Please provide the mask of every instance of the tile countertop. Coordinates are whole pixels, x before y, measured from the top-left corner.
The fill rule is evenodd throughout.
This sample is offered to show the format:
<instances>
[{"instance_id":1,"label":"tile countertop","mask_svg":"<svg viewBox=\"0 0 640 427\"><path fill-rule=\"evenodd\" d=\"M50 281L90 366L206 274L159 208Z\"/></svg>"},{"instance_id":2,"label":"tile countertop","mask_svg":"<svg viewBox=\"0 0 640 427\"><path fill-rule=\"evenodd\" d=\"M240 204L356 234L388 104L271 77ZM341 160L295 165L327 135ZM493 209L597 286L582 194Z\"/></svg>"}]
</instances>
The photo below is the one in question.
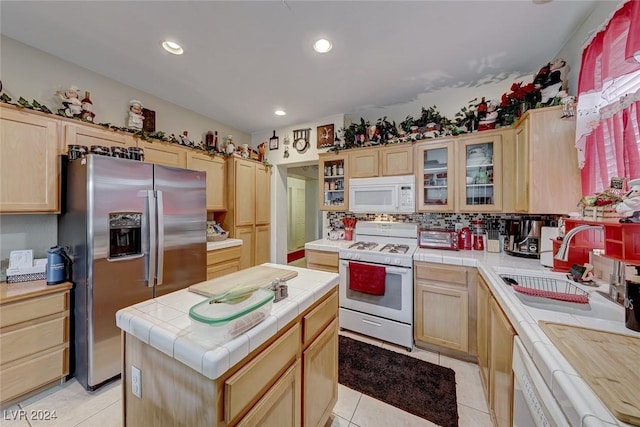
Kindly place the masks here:
<instances>
[{"instance_id":1,"label":"tile countertop","mask_svg":"<svg viewBox=\"0 0 640 427\"><path fill-rule=\"evenodd\" d=\"M227 238L227 239L220 241L211 242L207 242L207 251L211 251L226 248L235 246L239 246L243 244L243 241L240 239L231 239Z\"/></svg>"},{"instance_id":2,"label":"tile countertop","mask_svg":"<svg viewBox=\"0 0 640 427\"><path fill-rule=\"evenodd\" d=\"M512 289L503 282L498 274L537 275L565 280L565 273L556 273L541 265L538 260L514 257L503 253L498 254L472 251L452 251L423 249L419 248L414 255L414 261L422 261L476 267L491 288L493 294L512 324L547 385L560 405L571 426L616 425L627 425L614 417L597 396L550 340L537 324L542 320L602 330L640 337L640 333L627 329L624 324L624 309L620 306L615 306L620 312L620 321L605 320L535 308L523 304ZM608 284L601 284L599 288L581 287L585 291L592 292L597 289L607 292Z\"/></svg>"},{"instance_id":3,"label":"tile countertop","mask_svg":"<svg viewBox=\"0 0 640 427\"><path fill-rule=\"evenodd\" d=\"M339 278L338 274L293 267L287 265L286 268L297 271L299 275L287 281L289 297L273 305L271 315L253 328L229 341L221 344L193 331L188 313L191 307L207 298L184 289L125 308L116 312L116 322L118 327L149 345L181 362L210 379L215 380L267 340L337 285ZM266 263L265 266L282 267L281 265Z\"/></svg>"},{"instance_id":4,"label":"tile countertop","mask_svg":"<svg viewBox=\"0 0 640 427\"><path fill-rule=\"evenodd\" d=\"M321 239L305 243L305 250L319 250L324 251L337 252L341 249L347 248L355 242L352 240L338 240L322 239Z\"/></svg>"}]
</instances>

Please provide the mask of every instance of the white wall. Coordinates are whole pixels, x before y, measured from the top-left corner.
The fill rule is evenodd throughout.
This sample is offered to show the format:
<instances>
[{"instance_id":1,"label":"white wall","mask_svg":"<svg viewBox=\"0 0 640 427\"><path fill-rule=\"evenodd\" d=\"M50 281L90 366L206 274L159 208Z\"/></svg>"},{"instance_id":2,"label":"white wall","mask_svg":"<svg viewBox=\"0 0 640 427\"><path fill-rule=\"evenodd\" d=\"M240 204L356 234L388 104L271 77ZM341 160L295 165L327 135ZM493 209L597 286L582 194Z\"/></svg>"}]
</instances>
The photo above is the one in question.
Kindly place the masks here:
<instances>
[{"instance_id":1,"label":"white wall","mask_svg":"<svg viewBox=\"0 0 640 427\"><path fill-rule=\"evenodd\" d=\"M156 130L179 135L186 129L192 139L199 141L208 130L218 131L220 138L232 133L235 142L239 144L250 143L251 139L249 134L223 124L213 119L175 105L167 101L118 82L2 35L0 39L0 67L3 88L15 101L21 96L30 101L34 99L46 105L53 111L57 110L61 105L54 95L56 91L74 85L80 89L83 98L85 91L89 91L93 102L96 123L108 122L118 126L125 126L128 113L128 102L133 99L141 100L145 107L156 112Z\"/></svg>"}]
</instances>

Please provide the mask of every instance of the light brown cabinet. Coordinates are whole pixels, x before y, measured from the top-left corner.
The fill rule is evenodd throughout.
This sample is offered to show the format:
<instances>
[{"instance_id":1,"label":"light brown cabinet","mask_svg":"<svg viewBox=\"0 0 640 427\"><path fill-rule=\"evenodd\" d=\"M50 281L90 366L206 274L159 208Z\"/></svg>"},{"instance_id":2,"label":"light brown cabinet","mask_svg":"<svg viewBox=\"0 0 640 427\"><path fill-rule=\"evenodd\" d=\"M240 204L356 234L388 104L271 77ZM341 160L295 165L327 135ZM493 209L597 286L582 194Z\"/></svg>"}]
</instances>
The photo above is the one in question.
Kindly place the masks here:
<instances>
[{"instance_id":1,"label":"light brown cabinet","mask_svg":"<svg viewBox=\"0 0 640 427\"><path fill-rule=\"evenodd\" d=\"M488 132L484 134L480 133L471 137L461 138L457 143L459 169L457 173L457 207L462 212L500 212L503 208L502 198L503 194L502 159L502 146L503 134L499 132Z\"/></svg>"},{"instance_id":2,"label":"light brown cabinet","mask_svg":"<svg viewBox=\"0 0 640 427\"><path fill-rule=\"evenodd\" d=\"M313 250L305 250L306 268L329 272L338 273L339 257L337 252Z\"/></svg>"},{"instance_id":3,"label":"light brown cabinet","mask_svg":"<svg viewBox=\"0 0 640 427\"><path fill-rule=\"evenodd\" d=\"M475 334L476 287L474 270L466 267L420 262L415 262L415 319L414 326L416 343L420 342L454 350L462 354L477 355L477 348Z\"/></svg>"},{"instance_id":4,"label":"light brown cabinet","mask_svg":"<svg viewBox=\"0 0 640 427\"><path fill-rule=\"evenodd\" d=\"M235 272L240 270L240 262L242 245L235 246L209 251L207 253L207 280L211 279Z\"/></svg>"},{"instance_id":5,"label":"light brown cabinet","mask_svg":"<svg viewBox=\"0 0 640 427\"><path fill-rule=\"evenodd\" d=\"M489 353L489 370L490 374L489 385L489 409L495 425L499 427L512 427L513 413L513 393L514 381L512 367L513 340L515 332L508 319L496 301L492 298L490 311L491 317L491 329Z\"/></svg>"},{"instance_id":6,"label":"light brown cabinet","mask_svg":"<svg viewBox=\"0 0 640 427\"><path fill-rule=\"evenodd\" d=\"M393 145L380 148L379 160L380 164L380 176L406 175L412 175L414 170L413 151L413 146L409 143Z\"/></svg>"},{"instance_id":7,"label":"light brown cabinet","mask_svg":"<svg viewBox=\"0 0 640 427\"><path fill-rule=\"evenodd\" d=\"M515 139L513 145L508 147L509 157L507 163L515 165L508 172L508 180L514 183L510 188L508 211L541 214L565 214L576 209L576 205L581 197L581 183L577 160L577 152L574 146L575 140L575 119L562 119L562 106L528 110L515 127Z\"/></svg>"},{"instance_id":8,"label":"light brown cabinet","mask_svg":"<svg viewBox=\"0 0 640 427\"><path fill-rule=\"evenodd\" d=\"M270 205L271 201L270 192L270 170L266 165L250 160L230 156L227 160L227 182L229 190L227 196L227 210L223 220L223 228L229 232L231 237L243 240L240 268L242 269L270 261Z\"/></svg>"},{"instance_id":9,"label":"light brown cabinet","mask_svg":"<svg viewBox=\"0 0 640 427\"><path fill-rule=\"evenodd\" d=\"M53 383L62 381L69 372L69 349L70 283L53 286L48 286L43 281L19 283L11 285L2 284L2 299L0 303L0 389L1 403L12 401L19 397ZM20 291L7 292L9 288L23 287L22 296ZM15 296L5 298L10 293Z\"/></svg>"},{"instance_id":10,"label":"light brown cabinet","mask_svg":"<svg viewBox=\"0 0 640 427\"><path fill-rule=\"evenodd\" d=\"M110 148L115 146L124 148L137 147L137 140L133 135L126 133L100 128L96 125L92 125L83 123L64 123L64 153L69 145L81 145L85 146L90 150L92 145L104 146Z\"/></svg>"},{"instance_id":11,"label":"light brown cabinet","mask_svg":"<svg viewBox=\"0 0 640 427\"><path fill-rule=\"evenodd\" d=\"M27 113L10 106L0 105L0 169L2 176L0 183L0 213L54 213L60 211L60 164L59 121L43 114Z\"/></svg>"},{"instance_id":12,"label":"light brown cabinet","mask_svg":"<svg viewBox=\"0 0 640 427\"><path fill-rule=\"evenodd\" d=\"M487 284L482 277L478 278L477 296L478 300L477 307L477 331L478 353L478 362L480 374L484 389L487 393L486 397L488 402L489 378L489 346L491 333L490 314L490 310L491 294Z\"/></svg>"},{"instance_id":13,"label":"light brown cabinet","mask_svg":"<svg viewBox=\"0 0 640 427\"><path fill-rule=\"evenodd\" d=\"M338 366L337 287L296 318L284 329L216 380L208 379L180 362L126 333L124 337L123 403L124 415L124 426L150 425L161 426L187 425L192 426L290 426L321 427L325 425L337 400ZM135 397L131 390L131 379L128 374L133 364L143 372L142 398Z\"/></svg>"},{"instance_id":14,"label":"light brown cabinet","mask_svg":"<svg viewBox=\"0 0 640 427\"><path fill-rule=\"evenodd\" d=\"M455 207L455 189L457 178L455 164L455 140L438 140L422 142L416 145L415 167L417 178L417 210L421 212L446 212L453 211Z\"/></svg>"},{"instance_id":15,"label":"light brown cabinet","mask_svg":"<svg viewBox=\"0 0 640 427\"><path fill-rule=\"evenodd\" d=\"M513 339L516 334L514 329L498 303L492 295L490 289L481 275L478 281L477 306L478 363L480 370L480 374L492 421L497 426L511 426L513 418L513 383L512 361Z\"/></svg>"},{"instance_id":16,"label":"light brown cabinet","mask_svg":"<svg viewBox=\"0 0 640 427\"><path fill-rule=\"evenodd\" d=\"M375 177L379 176L379 149L375 148L363 148L349 152L348 159L349 157L349 178L360 178Z\"/></svg>"},{"instance_id":17,"label":"light brown cabinet","mask_svg":"<svg viewBox=\"0 0 640 427\"><path fill-rule=\"evenodd\" d=\"M138 146L143 148L144 152L144 161L157 164L174 167L185 168L187 164L187 150L175 144L159 141L151 142L140 140Z\"/></svg>"},{"instance_id":18,"label":"light brown cabinet","mask_svg":"<svg viewBox=\"0 0 640 427\"><path fill-rule=\"evenodd\" d=\"M320 210L327 211L344 211L348 209L348 158L346 154L339 154L323 153L319 155L319 202Z\"/></svg>"},{"instance_id":19,"label":"light brown cabinet","mask_svg":"<svg viewBox=\"0 0 640 427\"><path fill-rule=\"evenodd\" d=\"M218 211L226 209L226 193L227 189L226 182L226 167L224 159L217 156L213 156L195 151L187 151L186 166L188 169L206 172L206 199L207 211Z\"/></svg>"}]
</instances>

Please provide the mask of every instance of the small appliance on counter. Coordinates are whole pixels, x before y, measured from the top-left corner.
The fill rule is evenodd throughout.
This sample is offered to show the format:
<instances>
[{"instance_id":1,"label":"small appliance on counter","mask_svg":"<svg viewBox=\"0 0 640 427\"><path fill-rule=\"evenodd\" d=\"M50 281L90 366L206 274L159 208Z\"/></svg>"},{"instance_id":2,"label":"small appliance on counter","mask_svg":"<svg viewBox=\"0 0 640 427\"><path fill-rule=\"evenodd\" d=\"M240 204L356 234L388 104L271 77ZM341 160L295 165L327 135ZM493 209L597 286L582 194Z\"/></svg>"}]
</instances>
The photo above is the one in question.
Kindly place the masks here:
<instances>
[{"instance_id":1,"label":"small appliance on counter","mask_svg":"<svg viewBox=\"0 0 640 427\"><path fill-rule=\"evenodd\" d=\"M541 229L544 221L538 220L506 220L506 231L507 235L504 247L505 253L515 256L538 259L540 257Z\"/></svg>"},{"instance_id":2,"label":"small appliance on counter","mask_svg":"<svg viewBox=\"0 0 640 427\"><path fill-rule=\"evenodd\" d=\"M47 256L46 277L47 285L53 285L62 283L71 280L70 274L72 261L63 247L56 246L49 249Z\"/></svg>"},{"instance_id":3,"label":"small appliance on counter","mask_svg":"<svg viewBox=\"0 0 640 427\"><path fill-rule=\"evenodd\" d=\"M418 231L418 245L422 248L440 249L453 250L458 250L458 233L454 231L429 229L422 229Z\"/></svg>"},{"instance_id":4,"label":"small appliance on counter","mask_svg":"<svg viewBox=\"0 0 640 427\"><path fill-rule=\"evenodd\" d=\"M640 332L640 266L627 265L625 273L625 297L624 301L625 313L625 326L631 330Z\"/></svg>"}]
</instances>

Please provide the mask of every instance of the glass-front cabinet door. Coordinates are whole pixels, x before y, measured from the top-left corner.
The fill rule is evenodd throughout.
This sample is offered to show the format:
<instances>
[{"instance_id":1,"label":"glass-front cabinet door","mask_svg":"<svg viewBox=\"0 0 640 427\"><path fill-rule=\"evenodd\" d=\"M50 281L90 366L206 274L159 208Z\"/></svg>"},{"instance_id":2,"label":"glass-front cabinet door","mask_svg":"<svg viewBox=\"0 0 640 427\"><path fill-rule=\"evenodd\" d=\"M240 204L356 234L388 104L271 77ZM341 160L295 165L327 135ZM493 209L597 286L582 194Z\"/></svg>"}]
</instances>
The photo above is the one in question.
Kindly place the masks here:
<instances>
[{"instance_id":1,"label":"glass-front cabinet door","mask_svg":"<svg viewBox=\"0 0 640 427\"><path fill-rule=\"evenodd\" d=\"M416 165L418 201L418 211L426 212L433 211L454 211L455 170L454 165L454 140L436 142L432 141L423 142L416 145Z\"/></svg>"},{"instance_id":2,"label":"glass-front cabinet door","mask_svg":"<svg viewBox=\"0 0 640 427\"><path fill-rule=\"evenodd\" d=\"M458 143L458 163L461 167L458 177L458 208L464 212L483 212L500 211L502 207L502 135L493 133L485 136L480 135L461 139Z\"/></svg>"},{"instance_id":3,"label":"glass-front cabinet door","mask_svg":"<svg viewBox=\"0 0 640 427\"><path fill-rule=\"evenodd\" d=\"M323 154L319 156L319 192L320 198L319 202L320 210L327 211L346 211L348 208L348 192L347 165L347 158L346 154Z\"/></svg>"}]
</instances>

